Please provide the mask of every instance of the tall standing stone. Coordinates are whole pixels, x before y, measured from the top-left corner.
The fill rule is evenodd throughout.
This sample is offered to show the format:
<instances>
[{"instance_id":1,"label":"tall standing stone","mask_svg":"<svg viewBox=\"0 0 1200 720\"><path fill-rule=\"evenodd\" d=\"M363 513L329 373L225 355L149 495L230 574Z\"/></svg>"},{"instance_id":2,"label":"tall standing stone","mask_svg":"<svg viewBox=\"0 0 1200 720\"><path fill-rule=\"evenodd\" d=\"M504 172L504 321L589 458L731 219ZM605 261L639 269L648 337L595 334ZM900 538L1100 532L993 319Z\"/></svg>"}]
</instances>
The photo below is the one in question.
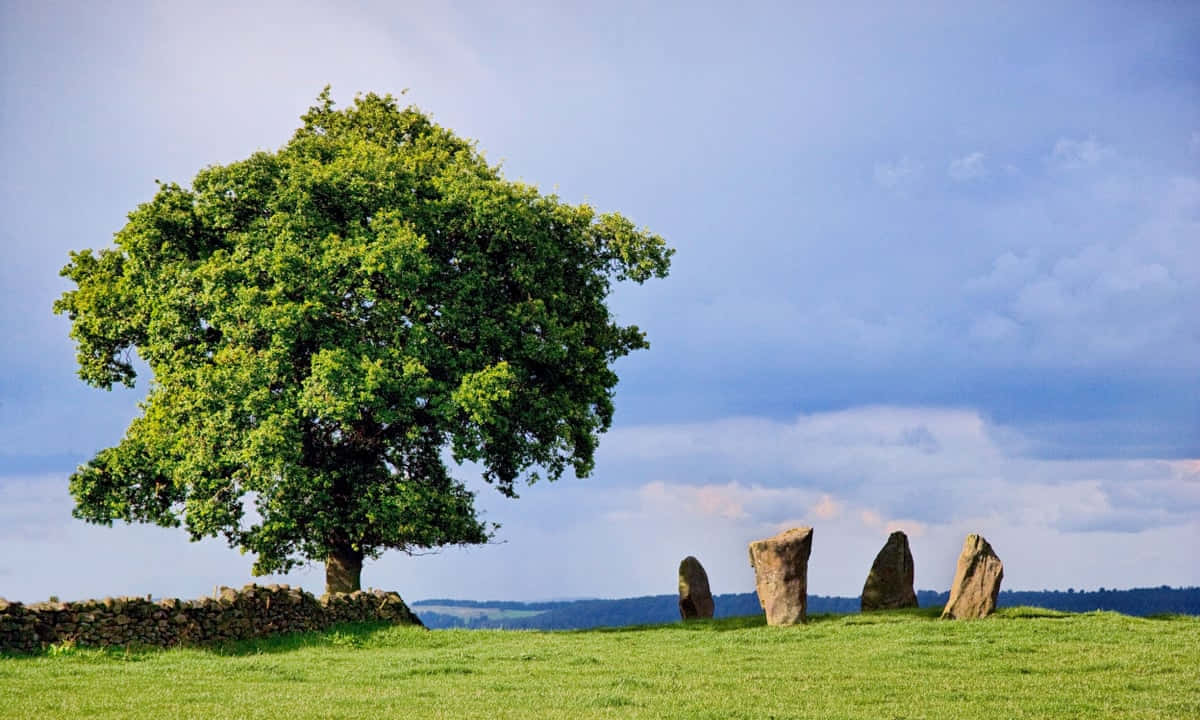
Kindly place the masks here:
<instances>
[{"instance_id":1,"label":"tall standing stone","mask_svg":"<svg viewBox=\"0 0 1200 720\"><path fill-rule=\"evenodd\" d=\"M689 555L680 563L678 572L679 606L680 613L683 620L702 618L712 618L714 613L714 601L711 592L707 575L703 567L695 557Z\"/></svg>"},{"instance_id":2,"label":"tall standing stone","mask_svg":"<svg viewBox=\"0 0 1200 720\"><path fill-rule=\"evenodd\" d=\"M913 587L914 579L914 564L907 537L902 531L891 533L886 543L876 557L865 582L861 598L861 610L865 612L876 610L919 607Z\"/></svg>"},{"instance_id":3,"label":"tall standing stone","mask_svg":"<svg viewBox=\"0 0 1200 720\"><path fill-rule=\"evenodd\" d=\"M958 619L984 618L995 610L1003 574L1003 565L985 538L975 534L968 534L958 561L954 580L950 590L949 599L942 613L941 618Z\"/></svg>"},{"instance_id":4,"label":"tall standing stone","mask_svg":"<svg viewBox=\"0 0 1200 720\"><path fill-rule=\"evenodd\" d=\"M771 538L755 541L749 544L750 562L755 571L757 594L765 613L768 625L788 625L806 622L807 588L807 564L811 551L812 527L800 527L785 531Z\"/></svg>"}]
</instances>

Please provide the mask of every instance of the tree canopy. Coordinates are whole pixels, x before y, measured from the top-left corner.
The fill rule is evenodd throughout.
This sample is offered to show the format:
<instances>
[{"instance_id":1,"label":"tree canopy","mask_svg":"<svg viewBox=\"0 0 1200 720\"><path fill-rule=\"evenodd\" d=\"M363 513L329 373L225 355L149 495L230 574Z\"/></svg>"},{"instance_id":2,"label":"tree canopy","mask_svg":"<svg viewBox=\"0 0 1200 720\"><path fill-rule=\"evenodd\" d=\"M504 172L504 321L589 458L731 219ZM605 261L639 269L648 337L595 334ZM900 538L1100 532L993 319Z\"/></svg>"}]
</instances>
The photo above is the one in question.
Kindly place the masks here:
<instances>
[{"instance_id":1,"label":"tree canopy","mask_svg":"<svg viewBox=\"0 0 1200 720\"><path fill-rule=\"evenodd\" d=\"M616 323L605 303L614 282L666 277L673 249L619 214L602 214L506 179L469 143L388 95L366 94L337 110L326 87L286 146L229 164L205 167L188 187L162 182L152 200L137 206L109 249L74 251L62 274L75 283L53 306L71 320L81 379L100 388L135 384L134 352L153 370L148 394L118 446L102 450L69 480L77 517L110 526L114 520L185 527L193 540L217 536L256 556L254 574L280 573L308 560L326 562L328 591L359 588L362 561L390 549L411 552L447 545L485 543L496 529L478 518L472 494L450 472L445 459L474 462L501 493L515 497L518 483L591 472L599 436L612 425L616 359L648 345L643 331Z\"/></svg>"}]
</instances>

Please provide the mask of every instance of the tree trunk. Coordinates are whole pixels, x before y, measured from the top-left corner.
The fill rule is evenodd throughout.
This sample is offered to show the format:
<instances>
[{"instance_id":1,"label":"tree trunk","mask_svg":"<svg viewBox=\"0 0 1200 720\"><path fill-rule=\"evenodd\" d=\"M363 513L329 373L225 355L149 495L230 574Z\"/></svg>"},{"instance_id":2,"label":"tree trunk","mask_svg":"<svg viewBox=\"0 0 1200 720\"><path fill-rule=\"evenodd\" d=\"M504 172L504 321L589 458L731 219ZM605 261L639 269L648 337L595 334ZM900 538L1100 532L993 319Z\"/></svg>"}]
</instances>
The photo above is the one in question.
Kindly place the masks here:
<instances>
[{"instance_id":1,"label":"tree trunk","mask_svg":"<svg viewBox=\"0 0 1200 720\"><path fill-rule=\"evenodd\" d=\"M347 545L336 547L326 559L326 593L346 593L361 590L361 573L363 561L363 553Z\"/></svg>"}]
</instances>

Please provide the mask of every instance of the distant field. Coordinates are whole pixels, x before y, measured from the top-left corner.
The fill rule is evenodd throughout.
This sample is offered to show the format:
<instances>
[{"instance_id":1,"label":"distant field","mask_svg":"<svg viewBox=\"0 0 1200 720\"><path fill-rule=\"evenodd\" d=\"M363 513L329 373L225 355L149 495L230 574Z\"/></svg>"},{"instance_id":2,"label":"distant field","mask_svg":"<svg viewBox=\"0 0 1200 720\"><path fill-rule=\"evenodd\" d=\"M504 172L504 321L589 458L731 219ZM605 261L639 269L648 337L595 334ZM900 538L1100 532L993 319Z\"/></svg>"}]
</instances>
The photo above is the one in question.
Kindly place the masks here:
<instances>
[{"instance_id":1,"label":"distant field","mask_svg":"<svg viewBox=\"0 0 1200 720\"><path fill-rule=\"evenodd\" d=\"M410 606L429 628L445 628L563 630L675 622L679 617L678 594L671 594L613 599L585 599L527 603L507 601L476 601L441 598L411 602ZM1000 608L1030 606L1072 612L1106 610L1142 617L1169 613L1200 615L1200 588L1161 587L1087 591L1001 591L998 600ZM719 618L760 614L761 608L756 592L720 594L715 597L715 615ZM809 593L808 609L811 614L838 613L858 613L860 598L816 595ZM917 590L921 608L942 605L948 600L948 592Z\"/></svg>"},{"instance_id":2,"label":"distant field","mask_svg":"<svg viewBox=\"0 0 1200 720\"><path fill-rule=\"evenodd\" d=\"M813 617L808 626L765 628L761 616L681 624L573 632L429 631L405 627L361 626L237 645L217 650L121 651L54 649L41 656L0 658L0 718L777 718L988 718L1200 718L1200 618L1184 616L1144 619L1103 612L1076 615L1014 607L983 621L951 622L935 620L935 610Z\"/></svg>"},{"instance_id":3,"label":"distant field","mask_svg":"<svg viewBox=\"0 0 1200 720\"><path fill-rule=\"evenodd\" d=\"M444 605L424 605L420 607L420 612L431 612L465 619L480 618L498 621L516 618L525 618L537 616L545 612L538 610L516 610L488 607L471 607Z\"/></svg>"}]
</instances>

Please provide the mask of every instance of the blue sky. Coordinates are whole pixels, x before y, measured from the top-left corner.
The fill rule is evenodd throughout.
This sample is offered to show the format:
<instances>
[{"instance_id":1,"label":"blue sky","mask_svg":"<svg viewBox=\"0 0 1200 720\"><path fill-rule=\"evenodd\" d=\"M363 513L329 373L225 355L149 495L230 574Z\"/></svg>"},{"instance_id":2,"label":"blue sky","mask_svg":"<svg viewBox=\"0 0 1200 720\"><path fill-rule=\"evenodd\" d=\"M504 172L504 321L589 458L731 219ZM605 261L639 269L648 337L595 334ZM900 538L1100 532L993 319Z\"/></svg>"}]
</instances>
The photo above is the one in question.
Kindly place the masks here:
<instances>
[{"instance_id":1,"label":"blue sky","mask_svg":"<svg viewBox=\"0 0 1200 720\"><path fill-rule=\"evenodd\" d=\"M149 527L96 528L72 519L65 481L76 464L119 439L144 389L104 393L77 381L67 323L48 309L67 285L56 275L71 249L106 246L130 209L154 194L154 180L188 182L200 168L282 145L325 83L343 105L358 91L399 92L503 164L507 176L626 216L662 235L678 250L670 279L617 290L611 301L620 319L646 329L653 348L619 361L616 428L603 439L594 477L534 486L513 502L481 486L478 503L503 527L501 544L414 558L392 554L366 568L363 582L417 598L439 596L516 599L673 593L675 565L688 553L701 558L717 592L749 591L745 543L799 523L816 527L810 592L855 595L889 529L909 531L920 588L945 589L964 534L985 533L1007 565L1005 586L1014 589L1200 584L1200 289L1200 8L1183 3L1009 3L987 6L924 2L882 9L875 3L688 4L472 3L207 3L197 6L29 2L0 8L0 80L4 92L0 239L0 596L24 600L118 594L195 595L249 581L250 560L214 541L190 544L181 532ZM319 590L324 575L318 566L286 579Z\"/></svg>"}]
</instances>

